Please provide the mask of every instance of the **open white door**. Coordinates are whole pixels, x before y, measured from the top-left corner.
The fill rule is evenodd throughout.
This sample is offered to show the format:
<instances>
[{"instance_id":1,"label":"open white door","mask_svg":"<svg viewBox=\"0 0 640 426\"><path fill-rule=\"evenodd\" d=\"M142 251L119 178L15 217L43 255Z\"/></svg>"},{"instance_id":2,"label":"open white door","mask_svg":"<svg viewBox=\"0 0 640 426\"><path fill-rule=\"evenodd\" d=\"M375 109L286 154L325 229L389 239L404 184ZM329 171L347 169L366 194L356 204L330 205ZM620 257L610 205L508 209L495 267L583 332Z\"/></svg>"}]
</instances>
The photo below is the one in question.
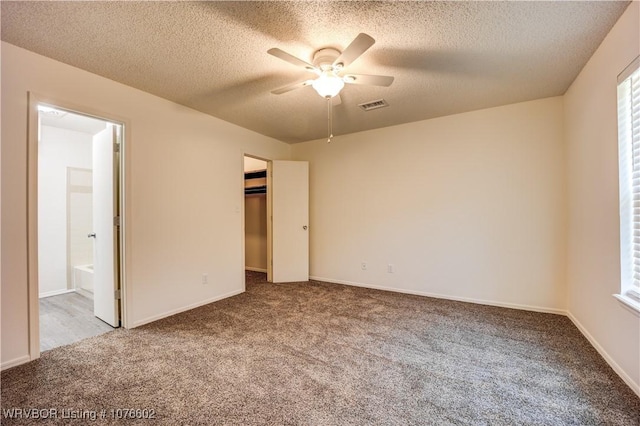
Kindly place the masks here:
<instances>
[{"instance_id":1,"label":"open white door","mask_svg":"<svg viewBox=\"0 0 640 426\"><path fill-rule=\"evenodd\" d=\"M274 283L285 282L308 281L309 277L309 232L308 228L309 212L309 194L308 163L299 161L273 161L271 169L272 173L271 181L272 201L272 275Z\"/></svg>"},{"instance_id":2,"label":"open white door","mask_svg":"<svg viewBox=\"0 0 640 426\"><path fill-rule=\"evenodd\" d=\"M113 218L117 215L117 154L114 148L117 142L115 127L109 123L106 129L95 135L93 139L93 215L94 239L94 308L94 315L114 327L119 327L119 306L116 294L118 280L117 269L117 228Z\"/></svg>"}]
</instances>

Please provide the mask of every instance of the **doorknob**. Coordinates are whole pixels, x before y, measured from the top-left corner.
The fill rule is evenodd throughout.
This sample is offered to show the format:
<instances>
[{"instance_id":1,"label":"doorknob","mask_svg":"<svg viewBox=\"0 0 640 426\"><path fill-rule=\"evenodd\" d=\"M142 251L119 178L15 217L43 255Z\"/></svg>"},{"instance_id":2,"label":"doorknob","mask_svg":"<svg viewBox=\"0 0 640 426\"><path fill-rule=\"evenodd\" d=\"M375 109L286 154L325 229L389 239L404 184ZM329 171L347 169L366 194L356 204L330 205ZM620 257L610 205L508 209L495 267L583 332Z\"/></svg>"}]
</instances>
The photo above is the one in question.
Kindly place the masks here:
<instances>
[{"instance_id":1,"label":"doorknob","mask_svg":"<svg viewBox=\"0 0 640 426\"><path fill-rule=\"evenodd\" d=\"M96 233L90 233L86 236L89 238L96 238Z\"/></svg>"},{"instance_id":2,"label":"doorknob","mask_svg":"<svg viewBox=\"0 0 640 426\"><path fill-rule=\"evenodd\" d=\"M308 228L305 224L303 227L303 230L307 230Z\"/></svg>"}]
</instances>

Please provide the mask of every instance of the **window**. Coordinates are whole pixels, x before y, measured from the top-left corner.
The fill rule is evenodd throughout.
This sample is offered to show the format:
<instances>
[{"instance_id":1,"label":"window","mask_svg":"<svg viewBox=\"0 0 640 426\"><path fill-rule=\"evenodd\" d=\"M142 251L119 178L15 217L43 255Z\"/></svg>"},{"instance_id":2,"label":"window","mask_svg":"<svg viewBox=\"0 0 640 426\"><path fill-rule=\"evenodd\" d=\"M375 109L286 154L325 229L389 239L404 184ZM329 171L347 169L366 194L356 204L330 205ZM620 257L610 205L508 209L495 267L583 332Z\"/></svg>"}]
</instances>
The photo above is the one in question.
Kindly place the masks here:
<instances>
[{"instance_id":1,"label":"window","mask_svg":"<svg viewBox=\"0 0 640 426\"><path fill-rule=\"evenodd\" d=\"M620 204L621 282L621 293L615 296L625 304L640 312L640 55L621 73L618 79L618 132L619 154Z\"/></svg>"}]
</instances>

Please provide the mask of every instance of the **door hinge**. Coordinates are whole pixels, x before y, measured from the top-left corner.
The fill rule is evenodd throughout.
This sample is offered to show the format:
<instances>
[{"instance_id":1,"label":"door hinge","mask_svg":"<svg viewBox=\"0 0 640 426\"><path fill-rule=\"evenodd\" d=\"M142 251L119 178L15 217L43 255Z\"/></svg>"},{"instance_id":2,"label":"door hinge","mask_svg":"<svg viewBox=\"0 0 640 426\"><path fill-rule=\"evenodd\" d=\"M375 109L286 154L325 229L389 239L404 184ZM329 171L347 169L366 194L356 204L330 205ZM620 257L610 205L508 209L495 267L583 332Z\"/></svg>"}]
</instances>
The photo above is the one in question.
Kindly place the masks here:
<instances>
[{"instance_id":1,"label":"door hinge","mask_svg":"<svg viewBox=\"0 0 640 426\"><path fill-rule=\"evenodd\" d=\"M114 143L114 151L115 153L119 153L120 151L120 144L118 143Z\"/></svg>"},{"instance_id":2,"label":"door hinge","mask_svg":"<svg viewBox=\"0 0 640 426\"><path fill-rule=\"evenodd\" d=\"M116 300L120 300L121 298L121 290L115 290L114 293L114 299Z\"/></svg>"},{"instance_id":3,"label":"door hinge","mask_svg":"<svg viewBox=\"0 0 640 426\"><path fill-rule=\"evenodd\" d=\"M114 226L118 226L117 227L121 226L121 223L120 216L115 216L114 219Z\"/></svg>"}]
</instances>

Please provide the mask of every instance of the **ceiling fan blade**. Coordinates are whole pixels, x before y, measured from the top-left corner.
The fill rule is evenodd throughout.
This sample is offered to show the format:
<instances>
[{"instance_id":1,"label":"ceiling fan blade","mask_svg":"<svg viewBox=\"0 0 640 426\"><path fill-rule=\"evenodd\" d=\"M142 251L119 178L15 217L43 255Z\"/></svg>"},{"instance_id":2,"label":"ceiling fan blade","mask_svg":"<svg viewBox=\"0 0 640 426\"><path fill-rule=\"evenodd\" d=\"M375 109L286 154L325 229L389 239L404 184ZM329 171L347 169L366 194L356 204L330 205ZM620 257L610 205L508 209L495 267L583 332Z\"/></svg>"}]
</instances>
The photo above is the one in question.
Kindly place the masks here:
<instances>
[{"instance_id":1,"label":"ceiling fan blade","mask_svg":"<svg viewBox=\"0 0 640 426\"><path fill-rule=\"evenodd\" d=\"M383 86L387 87L391 85L394 80L394 77L390 76L371 75L353 74L348 74L343 77L343 81L349 84L366 85Z\"/></svg>"},{"instance_id":2,"label":"ceiling fan blade","mask_svg":"<svg viewBox=\"0 0 640 426\"><path fill-rule=\"evenodd\" d=\"M333 63L333 67L345 68L360 56L374 44L375 40L370 36L364 33L360 33Z\"/></svg>"},{"instance_id":3,"label":"ceiling fan blade","mask_svg":"<svg viewBox=\"0 0 640 426\"><path fill-rule=\"evenodd\" d=\"M278 48L272 48L266 52L276 57L292 64L296 66L304 68L309 71L313 72L317 71L313 65L306 62Z\"/></svg>"},{"instance_id":4,"label":"ceiling fan blade","mask_svg":"<svg viewBox=\"0 0 640 426\"><path fill-rule=\"evenodd\" d=\"M272 94L281 94L300 88L307 86L311 84L313 80L307 80L299 82L298 82L287 85L271 91Z\"/></svg>"},{"instance_id":5,"label":"ceiling fan blade","mask_svg":"<svg viewBox=\"0 0 640 426\"><path fill-rule=\"evenodd\" d=\"M341 98L339 94L338 94L331 98L333 107L334 106L337 106L341 104L342 102Z\"/></svg>"}]
</instances>

